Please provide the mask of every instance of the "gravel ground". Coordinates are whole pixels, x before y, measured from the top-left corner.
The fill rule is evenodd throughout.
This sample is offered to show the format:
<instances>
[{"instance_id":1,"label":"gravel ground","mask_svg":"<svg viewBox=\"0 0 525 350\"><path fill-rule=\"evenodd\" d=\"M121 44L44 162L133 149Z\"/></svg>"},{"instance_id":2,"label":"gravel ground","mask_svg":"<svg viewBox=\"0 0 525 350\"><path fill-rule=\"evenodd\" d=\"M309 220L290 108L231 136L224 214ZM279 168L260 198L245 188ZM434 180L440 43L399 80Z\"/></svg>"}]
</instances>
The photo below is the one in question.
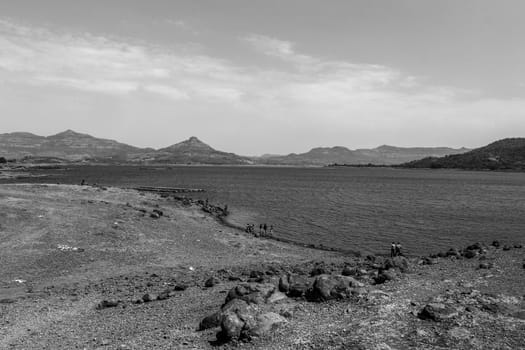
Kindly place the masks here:
<instances>
[{"instance_id":1,"label":"gravel ground","mask_svg":"<svg viewBox=\"0 0 525 350\"><path fill-rule=\"evenodd\" d=\"M523 302L525 288L524 249L488 249L483 258L494 265L491 269L479 269L480 258L466 259L440 258L432 265L421 265L419 259L410 259L410 270L405 273L397 272L393 281L373 286L368 284L365 295L350 300L315 303L289 298L275 306L288 312L288 322L269 335L246 343L217 344L216 329L195 331L202 318L218 310L223 303L228 291L242 281L250 280L251 271L262 271L266 282L277 283L279 275L288 272L307 275L316 263L322 263L331 274L339 273L345 264L365 264L365 259L255 238L221 225L197 206L186 206L174 200L124 189L58 185L19 185L0 185L0 349L183 349L227 348L268 349L525 349L525 321L517 315L525 309ZM426 304L431 302L443 303L457 309L457 317L440 322L421 320L417 315ZM145 294L160 295L168 292L166 299L143 303L137 303ZM217 276L218 284L210 288L203 287L210 276ZM96 308L102 300L115 301L116 307ZM505 310L485 307L486 300L495 305L507 305ZM159 219L149 216L155 209L163 212Z\"/></svg>"}]
</instances>

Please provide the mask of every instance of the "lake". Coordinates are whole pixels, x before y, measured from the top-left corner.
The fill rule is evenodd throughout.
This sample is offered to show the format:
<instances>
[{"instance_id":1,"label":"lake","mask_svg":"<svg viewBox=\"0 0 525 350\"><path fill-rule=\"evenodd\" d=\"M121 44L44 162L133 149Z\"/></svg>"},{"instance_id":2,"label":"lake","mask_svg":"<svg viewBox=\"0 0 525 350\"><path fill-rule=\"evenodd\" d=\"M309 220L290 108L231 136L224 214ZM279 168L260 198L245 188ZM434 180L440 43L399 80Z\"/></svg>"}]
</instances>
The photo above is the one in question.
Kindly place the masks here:
<instances>
[{"instance_id":1,"label":"lake","mask_svg":"<svg viewBox=\"0 0 525 350\"><path fill-rule=\"evenodd\" d=\"M490 242L495 239L513 242L525 239L525 174L501 172L473 172L449 170L424 170L377 168L312 168L183 166L159 167L117 166L75 166L64 170L39 170L53 176L46 179L32 179L31 182L78 183L83 179L90 183L119 186L133 186L140 185L202 188L207 192L187 194L195 198L208 198L212 204L227 205L232 214L230 220L243 227L248 223L273 225L275 235L284 239L370 253L388 253L391 241L401 241L406 254L426 254L479 241Z\"/></svg>"}]
</instances>

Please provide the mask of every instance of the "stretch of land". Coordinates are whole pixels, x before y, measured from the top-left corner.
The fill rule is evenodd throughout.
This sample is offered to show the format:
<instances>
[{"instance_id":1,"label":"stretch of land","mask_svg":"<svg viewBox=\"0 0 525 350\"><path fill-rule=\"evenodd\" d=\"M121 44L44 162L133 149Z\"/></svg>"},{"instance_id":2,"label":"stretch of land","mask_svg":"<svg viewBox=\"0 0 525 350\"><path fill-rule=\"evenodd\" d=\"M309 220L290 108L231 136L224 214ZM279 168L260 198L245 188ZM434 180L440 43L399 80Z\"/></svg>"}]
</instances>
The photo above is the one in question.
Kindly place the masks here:
<instances>
[{"instance_id":1,"label":"stretch of land","mask_svg":"<svg viewBox=\"0 0 525 350\"><path fill-rule=\"evenodd\" d=\"M222 225L216 218L227 213L208 203L165 193L89 185L3 184L0 190L0 349L183 349L229 348L260 349L523 349L525 329L525 250L519 242L475 242L467 247L455 247L431 256L389 257L389 247L384 247L384 255L366 257L287 244Z\"/></svg>"},{"instance_id":2,"label":"stretch of land","mask_svg":"<svg viewBox=\"0 0 525 350\"><path fill-rule=\"evenodd\" d=\"M385 145L376 148L351 150L345 147L316 147L305 153L282 155L272 155L268 154L257 157L248 157L217 150L195 137L191 137L186 140L161 149L139 148L112 140L96 138L90 135L78 133L70 129L55 135L45 137L23 132L0 134L0 163L61 164L67 163L88 164L147 164L164 165L181 164L234 165L307 166L397 166L407 168L428 168L432 169L451 168L473 170L516 170L521 171L525 169L525 138L510 138L497 141L477 149L438 147L397 147Z\"/></svg>"},{"instance_id":3,"label":"stretch of land","mask_svg":"<svg viewBox=\"0 0 525 350\"><path fill-rule=\"evenodd\" d=\"M437 157L452 154L464 153L469 150L464 148L456 149L444 147L428 148L421 147L407 148L388 146L384 145L373 149L361 149L353 150L343 147L319 147L300 154L276 155L263 155L259 157L249 157L221 151L215 149L195 137L191 137L186 140L161 149L140 148L110 140L97 138L90 135L78 133L71 130L67 130L58 134L46 137L23 132L0 134L0 157L37 162L82 162L120 164L193 164L262 165L278 165L321 166L337 163L342 164L398 164L428 157Z\"/></svg>"}]
</instances>

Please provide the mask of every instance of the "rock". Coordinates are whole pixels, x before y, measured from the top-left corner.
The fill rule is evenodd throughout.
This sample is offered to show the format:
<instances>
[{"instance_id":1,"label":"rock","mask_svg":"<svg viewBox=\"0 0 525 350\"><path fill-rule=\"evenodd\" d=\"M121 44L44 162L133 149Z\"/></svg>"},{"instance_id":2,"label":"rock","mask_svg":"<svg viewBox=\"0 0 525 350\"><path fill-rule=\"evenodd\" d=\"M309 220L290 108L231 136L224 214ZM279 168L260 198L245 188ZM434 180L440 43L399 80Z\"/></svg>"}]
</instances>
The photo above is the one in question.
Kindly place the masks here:
<instances>
[{"instance_id":1,"label":"rock","mask_svg":"<svg viewBox=\"0 0 525 350\"><path fill-rule=\"evenodd\" d=\"M312 277L318 276L323 274L327 274L327 272L325 268L321 266L317 266L311 270L310 275Z\"/></svg>"},{"instance_id":2,"label":"rock","mask_svg":"<svg viewBox=\"0 0 525 350\"><path fill-rule=\"evenodd\" d=\"M481 243L477 242L478 243L475 243L467 247L465 250L481 250L482 248L482 247Z\"/></svg>"},{"instance_id":3,"label":"rock","mask_svg":"<svg viewBox=\"0 0 525 350\"><path fill-rule=\"evenodd\" d=\"M219 327L221 323L222 318L222 314L221 312L217 312L215 313L205 317L200 323L198 329L198 331L206 330L207 329Z\"/></svg>"},{"instance_id":4,"label":"rock","mask_svg":"<svg viewBox=\"0 0 525 350\"><path fill-rule=\"evenodd\" d=\"M241 299L233 299L225 303L221 308L221 312L223 313L232 312L240 314L246 314L250 312L249 304L245 301Z\"/></svg>"},{"instance_id":5,"label":"rock","mask_svg":"<svg viewBox=\"0 0 525 350\"><path fill-rule=\"evenodd\" d=\"M375 284L382 284L386 282L394 279L394 275L390 272L388 271L384 271L375 276L374 279Z\"/></svg>"},{"instance_id":6,"label":"rock","mask_svg":"<svg viewBox=\"0 0 525 350\"><path fill-rule=\"evenodd\" d=\"M174 291L183 291L187 289L189 287L185 284L179 283L174 286Z\"/></svg>"},{"instance_id":7,"label":"rock","mask_svg":"<svg viewBox=\"0 0 525 350\"><path fill-rule=\"evenodd\" d=\"M439 252L437 255L437 257L442 258L444 258L448 256L445 252Z\"/></svg>"},{"instance_id":8,"label":"rock","mask_svg":"<svg viewBox=\"0 0 525 350\"><path fill-rule=\"evenodd\" d=\"M226 303L234 299L240 299L252 304L260 304L265 303L269 296L274 292L275 288L276 287L272 284L243 283L231 289L228 294L226 298Z\"/></svg>"},{"instance_id":9,"label":"rock","mask_svg":"<svg viewBox=\"0 0 525 350\"><path fill-rule=\"evenodd\" d=\"M171 290L167 289L166 289L157 296L156 300L162 301L160 300L165 300L171 297Z\"/></svg>"},{"instance_id":10,"label":"rock","mask_svg":"<svg viewBox=\"0 0 525 350\"><path fill-rule=\"evenodd\" d=\"M164 215L162 211L157 209L153 209L153 213L159 214L158 215L159 217Z\"/></svg>"},{"instance_id":11,"label":"rock","mask_svg":"<svg viewBox=\"0 0 525 350\"><path fill-rule=\"evenodd\" d=\"M454 248L450 248L446 253L446 256L449 257L453 256L457 257L461 255L460 254L458 250Z\"/></svg>"},{"instance_id":12,"label":"rock","mask_svg":"<svg viewBox=\"0 0 525 350\"><path fill-rule=\"evenodd\" d=\"M210 288L220 283L220 280L216 277L214 276L209 278L205 281L204 285L206 288Z\"/></svg>"},{"instance_id":13,"label":"rock","mask_svg":"<svg viewBox=\"0 0 525 350\"><path fill-rule=\"evenodd\" d=\"M489 269L493 267L494 266L493 263L489 262L483 262L479 264L479 269Z\"/></svg>"},{"instance_id":14,"label":"rock","mask_svg":"<svg viewBox=\"0 0 525 350\"><path fill-rule=\"evenodd\" d=\"M220 337L226 340L239 339L241 335L241 332L245 324L239 317L236 313L228 313L223 316L220 323L221 329Z\"/></svg>"},{"instance_id":15,"label":"rock","mask_svg":"<svg viewBox=\"0 0 525 350\"><path fill-rule=\"evenodd\" d=\"M476 251L472 250L467 250L463 252L463 256L468 259L474 258L477 254Z\"/></svg>"},{"instance_id":16,"label":"rock","mask_svg":"<svg viewBox=\"0 0 525 350\"><path fill-rule=\"evenodd\" d=\"M143 295L142 299L145 303L149 302L154 301L157 299L157 296L153 294L149 293L147 293Z\"/></svg>"},{"instance_id":17,"label":"rock","mask_svg":"<svg viewBox=\"0 0 525 350\"><path fill-rule=\"evenodd\" d=\"M514 244L514 248L519 249L523 248L522 247L522 244Z\"/></svg>"},{"instance_id":18,"label":"rock","mask_svg":"<svg viewBox=\"0 0 525 350\"><path fill-rule=\"evenodd\" d=\"M495 248L499 248L500 246L500 242L498 240L494 240L491 245L495 247Z\"/></svg>"},{"instance_id":19,"label":"rock","mask_svg":"<svg viewBox=\"0 0 525 350\"><path fill-rule=\"evenodd\" d=\"M335 299L341 299L350 297L352 294L353 288L358 288L363 287L363 284L357 281L351 277L338 275L319 275L314 281L312 285L308 290L306 296L309 301L323 301Z\"/></svg>"},{"instance_id":20,"label":"rock","mask_svg":"<svg viewBox=\"0 0 525 350\"><path fill-rule=\"evenodd\" d=\"M437 263L436 259L435 258L427 257L423 257L421 263L423 265L433 265Z\"/></svg>"},{"instance_id":21,"label":"rock","mask_svg":"<svg viewBox=\"0 0 525 350\"><path fill-rule=\"evenodd\" d=\"M357 269L352 267L346 266L343 269L341 274L344 276L356 276L357 274Z\"/></svg>"},{"instance_id":22,"label":"rock","mask_svg":"<svg viewBox=\"0 0 525 350\"><path fill-rule=\"evenodd\" d=\"M283 293L279 291L276 290L268 297L267 302L269 304L277 303L277 302L288 299L287 298L287 296Z\"/></svg>"},{"instance_id":23,"label":"rock","mask_svg":"<svg viewBox=\"0 0 525 350\"><path fill-rule=\"evenodd\" d=\"M382 265L382 269L384 270L388 270L392 268L397 268L402 272L406 272L408 269L408 260L402 256L398 256L396 257L386 259Z\"/></svg>"},{"instance_id":24,"label":"rock","mask_svg":"<svg viewBox=\"0 0 525 350\"><path fill-rule=\"evenodd\" d=\"M289 279L288 275L284 275L280 277L278 287L279 291L280 291L284 293L288 293L289 291Z\"/></svg>"},{"instance_id":25,"label":"rock","mask_svg":"<svg viewBox=\"0 0 525 350\"><path fill-rule=\"evenodd\" d=\"M285 277L287 278L288 290L286 294L291 297L301 297L305 295L307 291L310 286L310 282L305 276L299 275L289 275Z\"/></svg>"},{"instance_id":26,"label":"rock","mask_svg":"<svg viewBox=\"0 0 525 350\"><path fill-rule=\"evenodd\" d=\"M506 251L507 251L511 250L511 246L507 245L504 245L503 250Z\"/></svg>"},{"instance_id":27,"label":"rock","mask_svg":"<svg viewBox=\"0 0 525 350\"><path fill-rule=\"evenodd\" d=\"M153 211L150 215L151 218L158 219L160 218L160 215L158 213L154 212Z\"/></svg>"},{"instance_id":28,"label":"rock","mask_svg":"<svg viewBox=\"0 0 525 350\"><path fill-rule=\"evenodd\" d=\"M250 273L249 277L252 278L256 279L259 278L264 278L265 274L263 271L256 270L252 270Z\"/></svg>"},{"instance_id":29,"label":"rock","mask_svg":"<svg viewBox=\"0 0 525 350\"><path fill-rule=\"evenodd\" d=\"M438 322L446 320L454 317L458 315L458 312L453 308L449 306L442 303L428 303L418 314L418 318L425 320L430 320Z\"/></svg>"},{"instance_id":30,"label":"rock","mask_svg":"<svg viewBox=\"0 0 525 350\"><path fill-rule=\"evenodd\" d=\"M121 303L117 300L103 300L97 305L97 309L101 309L115 307L119 305Z\"/></svg>"},{"instance_id":31,"label":"rock","mask_svg":"<svg viewBox=\"0 0 525 350\"><path fill-rule=\"evenodd\" d=\"M287 320L282 316L276 313L269 312L267 313L261 314L256 317L256 326L250 329L246 329L243 333L245 333L247 338L254 337L260 337L265 335L269 333L278 327L282 324L287 323Z\"/></svg>"}]
</instances>

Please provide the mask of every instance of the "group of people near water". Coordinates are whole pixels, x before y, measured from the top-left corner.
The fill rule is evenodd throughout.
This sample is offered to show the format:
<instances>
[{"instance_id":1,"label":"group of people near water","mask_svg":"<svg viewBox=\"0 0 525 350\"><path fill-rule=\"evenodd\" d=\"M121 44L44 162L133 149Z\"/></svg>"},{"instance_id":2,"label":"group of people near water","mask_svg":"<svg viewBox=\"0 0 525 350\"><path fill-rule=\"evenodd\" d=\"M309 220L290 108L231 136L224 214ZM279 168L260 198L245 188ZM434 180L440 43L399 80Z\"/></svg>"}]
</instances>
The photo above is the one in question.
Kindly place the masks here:
<instances>
[{"instance_id":1,"label":"group of people near water","mask_svg":"<svg viewBox=\"0 0 525 350\"><path fill-rule=\"evenodd\" d=\"M255 228L255 224L247 224L245 231L248 233L254 234L256 237L265 236L271 236L273 233L273 229L274 231L273 225L268 226L266 223L259 225L259 230L257 233Z\"/></svg>"},{"instance_id":2,"label":"group of people near water","mask_svg":"<svg viewBox=\"0 0 525 350\"><path fill-rule=\"evenodd\" d=\"M401 249L402 247L400 242L392 242L391 247L391 257L402 256L403 254L402 255Z\"/></svg>"}]
</instances>

